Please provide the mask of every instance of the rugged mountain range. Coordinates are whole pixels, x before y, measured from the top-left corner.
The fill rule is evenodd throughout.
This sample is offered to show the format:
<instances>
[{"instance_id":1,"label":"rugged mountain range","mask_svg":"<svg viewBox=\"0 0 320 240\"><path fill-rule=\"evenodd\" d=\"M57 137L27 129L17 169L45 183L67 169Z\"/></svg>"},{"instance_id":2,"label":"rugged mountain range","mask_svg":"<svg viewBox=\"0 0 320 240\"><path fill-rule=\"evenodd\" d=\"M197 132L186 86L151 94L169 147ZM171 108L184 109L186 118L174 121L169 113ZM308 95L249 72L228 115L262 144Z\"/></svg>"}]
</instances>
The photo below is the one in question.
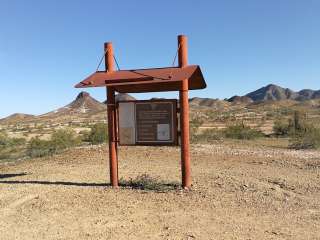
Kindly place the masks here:
<instances>
[{"instance_id":1,"label":"rugged mountain range","mask_svg":"<svg viewBox=\"0 0 320 240\"><path fill-rule=\"evenodd\" d=\"M254 91L249 93L244 96L234 96L231 98L227 100L231 102L235 101L239 101L240 98L246 98L246 97L250 99L254 102L261 101L268 101L291 100L302 101L307 100L316 99L320 98L320 90L317 91L315 90L306 89L296 92L288 88L283 88L279 86L272 84L270 84L266 86Z\"/></svg>"},{"instance_id":2,"label":"rugged mountain range","mask_svg":"<svg viewBox=\"0 0 320 240\"><path fill-rule=\"evenodd\" d=\"M234 96L228 99L223 100L208 98L202 98L196 97L189 100L191 109L208 108L215 110L221 111L233 106L244 106L263 103L275 104L287 101L312 105L317 105L320 98L320 90L314 90L306 89L296 92L287 88L283 88L273 84L271 84L249 93L243 96ZM98 101L92 97L86 92L80 92L75 100L65 106L42 115L36 116L27 114L17 113L2 119L0 119L0 123L4 123L24 121L31 121L39 119L47 119L53 120L58 118L62 118L66 120L72 118L76 119L78 118L90 118L94 119L99 115L101 119L105 118L106 108L106 104ZM128 94L118 94L115 101L135 100L135 98Z\"/></svg>"}]
</instances>

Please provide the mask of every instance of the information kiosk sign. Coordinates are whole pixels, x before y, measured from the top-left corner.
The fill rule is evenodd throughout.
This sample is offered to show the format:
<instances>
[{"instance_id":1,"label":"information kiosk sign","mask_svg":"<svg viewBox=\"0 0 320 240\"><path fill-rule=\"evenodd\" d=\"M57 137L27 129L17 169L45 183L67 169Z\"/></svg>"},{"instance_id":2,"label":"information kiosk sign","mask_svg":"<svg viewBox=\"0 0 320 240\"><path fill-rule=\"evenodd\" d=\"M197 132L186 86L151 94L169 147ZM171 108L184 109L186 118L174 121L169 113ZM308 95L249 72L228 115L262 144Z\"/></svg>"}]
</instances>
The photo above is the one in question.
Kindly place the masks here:
<instances>
[{"instance_id":1,"label":"information kiosk sign","mask_svg":"<svg viewBox=\"0 0 320 240\"><path fill-rule=\"evenodd\" d=\"M133 69L125 70L115 70L115 57L111 41L104 44L105 71L96 71L76 85L77 88L98 87L105 87L107 95L108 137L109 144L108 148L110 176L110 182L113 187L119 187L118 170L118 145L178 145L177 122L177 100L159 100L116 102L115 96L116 92L121 93L139 93L156 92L179 91L179 122L180 130L179 139L181 151L181 166L182 186L185 188L191 188L191 168L190 151L189 128L189 99L188 94L190 90L203 89L207 87L199 65L188 65L188 56L187 37L184 35L179 35L177 48L173 63L170 67ZM178 66L175 66L175 59L178 59Z\"/></svg>"},{"instance_id":2,"label":"information kiosk sign","mask_svg":"<svg viewBox=\"0 0 320 240\"><path fill-rule=\"evenodd\" d=\"M177 132L177 100L169 100L152 100L130 101L118 102L119 124L119 145L178 145Z\"/></svg>"}]
</instances>

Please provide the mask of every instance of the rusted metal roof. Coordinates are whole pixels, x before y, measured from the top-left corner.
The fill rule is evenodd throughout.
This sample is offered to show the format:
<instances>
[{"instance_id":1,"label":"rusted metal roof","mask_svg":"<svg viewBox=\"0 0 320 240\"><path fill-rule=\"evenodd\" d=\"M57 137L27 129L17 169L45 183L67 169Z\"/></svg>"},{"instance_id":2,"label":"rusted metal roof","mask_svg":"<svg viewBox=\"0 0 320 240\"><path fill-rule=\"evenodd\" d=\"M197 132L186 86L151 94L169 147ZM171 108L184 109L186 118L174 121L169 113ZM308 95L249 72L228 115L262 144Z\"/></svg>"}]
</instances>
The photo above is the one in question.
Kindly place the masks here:
<instances>
[{"instance_id":1,"label":"rusted metal roof","mask_svg":"<svg viewBox=\"0 0 320 240\"><path fill-rule=\"evenodd\" d=\"M197 65L189 65L183 68L178 67L154 68L148 69L122 70L110 72L102 71L97 71L76 85L75 88L98 87L113 87L117 92L124 93L155 92L166 91L176 91L180 90L180 82L185 79L189 79L189 90L202 89L206 87L206 84L199 66Z\"/></svg>"}]
</instances>

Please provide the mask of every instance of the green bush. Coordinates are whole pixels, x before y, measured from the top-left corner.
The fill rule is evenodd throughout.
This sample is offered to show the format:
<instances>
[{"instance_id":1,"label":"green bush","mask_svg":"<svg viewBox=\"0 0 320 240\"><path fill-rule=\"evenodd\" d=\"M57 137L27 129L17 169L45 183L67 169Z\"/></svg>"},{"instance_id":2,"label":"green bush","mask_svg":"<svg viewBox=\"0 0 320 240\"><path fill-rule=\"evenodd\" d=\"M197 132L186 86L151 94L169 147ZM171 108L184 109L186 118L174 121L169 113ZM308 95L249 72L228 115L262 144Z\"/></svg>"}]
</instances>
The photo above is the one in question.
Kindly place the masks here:
<instances>
[{"instance_id":1,"label":"green bush","mask_svg":"<svg viewBox=\"0 0 320 240\"><path fill-rule=\"evenodd\" d=\"M228 126L224 131L224 135L226 138L237 139L242 139L249 140L264 136L262 135L264 134L260 131L255 129L253 129L248 126L243 125L245 124L235 124L237 125Z\"/></svg>"},{"instance_id":2,"label":"green bush","mask_svg":"<svg viewBox=\"0 0 320 240\"><path fill-rule=\"evenodd\" d=\"M289 148L299 149L319 149L320 147L320 129L315 127L311 125L307 125L303 130L297 131L293 134L291 136Z\"/></svg>"},{"instance_id":3,"label":"green bush","mask_svg":"<svg viewBox=\"0 0 320 240\"><path fill-rule=\"evenodd\" d=\"M89 141L90 131L86 130L83 130L79 132L80 137L82 142L88 142Z\"/></svg>"},{"instance_id":4,"label":"green bush","mask_svg":"<svg viewBox=\"0 0 320 240\"><path fill-rule=\"evenodd\" d=\"M80 138L78 137L77 136L75 131L67 128L68 129L60 129L54 132L51 137L51 143L54 148L55 152L58 152L65 149L78 145L80 142Z\"/></svg>"},{"instance_id":5,"label":"green bush","mask_svg":"<svg viewBox=\"0 0 320 240\"><path fill-rule=\"evenodd\" d=\"M27 155L31 157L41 157L54 154L54 149L51 143L51 141L46 140L42 140L37 137L30 139L27 149Z\"/></svg>"},{"instance_id":6,"label":"green bush","mask_svg":"<svg viewBox=\"0 0 320 240\"><path fill-rule=\"evenodd\" d=\"M91 126L91 131L88 137L88 141L92 144L99 144L107 141L108 137L108 129L106 124L102 123L98 123Z\"/></svg>"},{"instance_id":7,"label":"green bush","mask_svg":"<svg viewBox=\"0 0 320 240\"><path fill-rule=\"evenodd\" d=\"M314 125L307 122L306 115L304 112L298 111L293 111L293 117L289 118L287 122L281 121L279 120L275 122L273 128L275 135L282 136L290 136L290 142L289 147L296 149L315 149L320 148L320 128L316 128Z\"/></svg>"},{"instance_id":8,"label":"green bush","mask_svg":"<svg viewBox=\"0 0 320 240\"><path fill-rule=\"evenodd\" d=\"M74 130L70 129L59 129L53 133L50 140L42 140L37 137L31 139L28 145L27 150L27 155L31 157L41 157L56 154L66 149L77 145L80 143L80 139L76 134Z\"/></svg>"},{"instance_id":9,"label":"green bush","mask_svg":"<svg viewBox=\"0 0 320 240\"><path fill-rule=\"evenodd\" d=\"M26 143L26 139L24 138L10 138L10 140L9 145L12 146L21 146L25 144Z\"/></svg>"},{"instance_id":10,"label":"green bush","mask_svg":"<svg viewBox=\"0 0 320 240\"><path fill-rule=\"evenodd\" d=\"M280 120L277 120L274 122L273 131L276 136L286 136L288 135L290 130L288 122Z\"/></svg>"},{"instance_id":11,"label":"green bush","mask_svg":"<svg viewBox=\"0 0 320 240\"><path fill-rule=\"evenodd\" d=\"M14 138L10 137L5 133L0 133L0 149L2 149L10 147L20 146L25 144L26 140L23 138Z\"/></svg>"},{"instance_id":12,"label":"green bush","mask_svg":"<svg viewBox=\"0 0 320 240\"><path fill-rule=\"evenodd\" d=\"M0 133L0 149L6 148L9 144L9 138L6 133Z\"/></svg>"},{"instance_id":13,"label":"green bush","mask_svg":"<svg viewBox=\"0 0 320 240\"><path fill-rule=\"evenodd\" d=\"M191 142L195 143L200 142L210 142L218 140L221 140L225 138L238 139L242 139L249 140L264 136L262 132L258 130L250 128L249 126L246 126L242 124L235 124L237 125L232 125L223 130L213 129L208 129L200 133L192 135Z\"/></svg>"}]
</instances>

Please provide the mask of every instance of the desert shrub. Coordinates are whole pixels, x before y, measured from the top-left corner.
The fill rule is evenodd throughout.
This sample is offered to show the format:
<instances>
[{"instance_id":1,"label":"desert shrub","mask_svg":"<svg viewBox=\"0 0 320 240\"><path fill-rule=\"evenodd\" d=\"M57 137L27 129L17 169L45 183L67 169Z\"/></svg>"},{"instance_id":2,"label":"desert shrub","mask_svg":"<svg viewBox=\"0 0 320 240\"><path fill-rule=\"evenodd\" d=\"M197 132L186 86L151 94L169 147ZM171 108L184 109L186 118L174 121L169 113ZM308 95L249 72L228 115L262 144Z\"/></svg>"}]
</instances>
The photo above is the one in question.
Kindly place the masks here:
<instances>
[{"instance_id":1,"label":"desert shrub","mask_svg":"<svg viewBox=\"0 0 320 240\"><path fill-rule=\"evenodd\" d=\"M27 149L27 155L31 157L42 157L44 156L51 155L54 153L54 149L52 145L51 146L51 141L46 140L42 140L37 137L33 137L29 142Z\"/></svg>"},{"instance_id":2,"label":"desert shrub","mask_svg":"<svg viewBox=\"0 0 320 240\"><path fill-rule=\"evenodd\" d=\"M224 131L224 136L227 138L238 139L242 139L249 140L264 136L262 135L264 134L260 131L255 129L253 129L248 126L243 125L245 124L235 124L237 125L232 125L227 127Z\"/></svg>"},{"instance_id":3,"label":"desert shrub","mask_svg":"<svg viewBox=\"0 0 320 240\"><path fill-rule=\"evenodd\" d=\"M1 132L0 135L0 149L7 147L9 143L9 138L6 133Z\"/></svg>"},{"instance_id":4,"label":"desert shrub","mask_svg":"<svg viewBox=\"0 0 320 240\"><path fill-rule=\"evenodd\" d=\"M277 120L274 122L273 131L276 136L287 136L294 137L299 135L304 134L306 128L308 128L306 118L304 113L300 111L294 111L292 117L287 120L288 121L282 120Z\"/></svg>"},{"instance_id":5,"label":"desert shrub","mask_svg":"<svg viewBox=\"0 0 320 240\"><path fill-rule=\"evenodd\" d=\"M12 157L16 157L22 154L23 153L26 140L23 138L13 138L8 136L5 132L1 132L0 135L0 160L5 159L11 159Z\"/></svg>"},{"instance_id":6,"label":"desert shrub","mask_svg":"<svg viewBox=\"0 0 320 240\"><path fill-rule=\"evenodd\" d=\"M237 124L235 125L231 125L227 127L227 128L223 130L213 129L208 129L202 132L203 133L194 134L191 139L191 142L196 143L202 142L206 142L206 143L218 140L221 140L225 138L238 139L242 139L249 140L264 136L262 132L258 130L250 128L249 126L245 126L244 124Z\"/></svg>"},{"instance_id":7,"label":"desert shrub","mask_svg":"<svg viewBox=\"0 0 320 240\"><path fill-rule=\"evenodd\" d=\"M273 127L273 131L276 136L287 136L289 134L289 130L290 130L288 122L280 120L276 120L274 123Z\"/></svg>"},{"instance_id":8,"label":"desert shrub","mask_svg":"<svg viewBox=\"0 0 320 240\"><path fill-rule=\"evenodd\" d=\"M43 140L39 139L39 137L32 138L29 142L27 149L27 155L31 157L41 157L56 154L68 148L78 145L80 142L80 138L78 137L77 136L75 131L71 129L59 129L53 133L50 140Z\"/></svg>"},{"instance_id":9,"label":"desert shrub","mask_svg":"<svg viewBox=\"0 0 320 240\"><path fill-rule=\"evenodd\" d=\"M55 151L56 152L78 145L80 142L80 138L79 138L74 130L67 128L65 129L60 129L56 131L52 134L51 139L50 141Z\"/></svg>"},{"instance_id":10,"label":"desert shrub","mask_svg":"<svg viewBox=\"0 0 320 240\"><path fill-rule=\"evenodd\" d=\"M131 178L128 180L121 178L119 182L121 186L134 188L135 189L147 190L160 191L164 191L173 190L179 188L180 183L176 182L167 183L157 177L153 177L147 174L142 174L133 179Z\"/></svg>"},{"instance_id":11,"label":"desert shrub","mask_svg":"<svg viewBox=\"0 0 320 240\"><path fill-rule=\"evenodd\" d=\"M79 132L80 137L82 142L88 142L89 141L90 131L86 130L83 130Z\"/></svg>"},{"instance_id":12,"label":"desert shrub","mask_svg":"<svg viewBox=\"0 0 320 240\"><path fill-rule=\"evenodd\" d=\"M294 111L293 116L293 118L290 118L288 122L289 131L289 135L291 135L293 136L297 134L305 132L305 129L308 127L306 121L305 113L304 113L300 111Z\"/></svg>"},{"instance_id":13,"label":"desert shrub","mask_svg":"<svg viewBox=\"0 0 320 240\"><path fill-rule=\"evenodd\" d=\"M99 144L107 141L108 137L108 129L106 124L102 123L97 123L92 126L91 127L91 131L88 137L88 141L92 144Z\"/></svg>"},{"instance_id":14,"label":"desert shrub","mask_svg":"<svg viewBox=\"0 0 320 240\"><path fill-rule=\"evenodd\" d=\"M0 133L0 149L11 147L19 146L20 145L24 145L26 141L24 138L14 138L10 137L5 133Z\"/></svg>"},{"instance_id":15,"label":"desert shrub","mask_svg":"<svg viewBox=\"0 0 320 240\"><path fill-rule=\"evenodd\" d=\"M21 146L25 144L26 143L26 139L24 138L10 138L9 143L10 146Z\"/></svg>"},{"instance_id":16,"label":"desert shrub","mask_svg":"<svg viewBox=\"0 0 320 240\"><path fill-rule=\"evenodd\" d=\"M291 135L289 148L299 149L319 149L320 147L320 129L316 128L312 125L306 125L304 128L299 131L295 131L295 133Z\"/></svg>"}]
</instances>

